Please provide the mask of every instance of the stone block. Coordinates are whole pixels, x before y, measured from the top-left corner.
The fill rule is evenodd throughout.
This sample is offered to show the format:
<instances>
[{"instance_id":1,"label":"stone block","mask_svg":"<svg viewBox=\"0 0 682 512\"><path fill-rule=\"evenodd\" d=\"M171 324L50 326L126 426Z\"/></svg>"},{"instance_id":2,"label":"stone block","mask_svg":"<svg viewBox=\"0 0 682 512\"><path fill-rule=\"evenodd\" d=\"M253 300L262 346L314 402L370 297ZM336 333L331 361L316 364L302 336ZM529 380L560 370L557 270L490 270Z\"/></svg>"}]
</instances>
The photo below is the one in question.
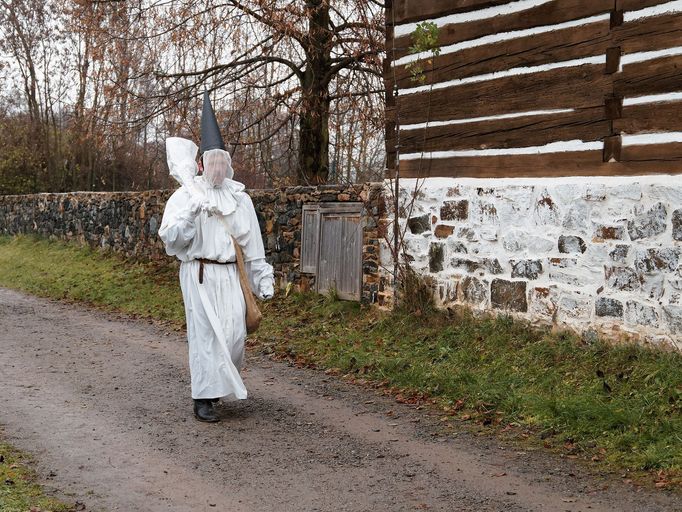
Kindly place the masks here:
<instances>
[{"instance_id":1,"label":"stone block","mask_svg":"<svg viewBox=\"0 0 682 512\"><path fill-rule=\"evenodd\" d=\"M556 287L535 287L530 292L529 312L535 317L543 318L547 320L552 320L555 316L558 308L556 292Z\"/></svg>"},{"instance_id":2,"label":"stone block","mask_svg":"<svg viewBox=\"0 0 682 512\"><path fill-rule=\"evenodd\" d=\"M524 232L518 231L512 231L503 236L503 246L506 251L511 252L521 252L527 248L527 238Z\"/></svg>"},{"instance_id":3,"label":"stone block","mask_svg":"<svg viewBox=\"0 0 682 512\"><path fill-rule=\"evenodd\" d=\"M563 294L559 300L559 318L570 318L584 320L589 320L591 315L592 303L589 298L576 294L567 295Z\"/></svg>"},{"instance_id":4,"label":"stone block","mask_svg":"<svg viewBox=\"0 0 682 512\"><path fill-rule=\"evenodd\" d=\"M519 278L531 280L536 280L543 271L543 266L541 260L523 260L519 261L511 261L512 269L511 278Z\"/></svg>"},{"instance_id":5,"label":"stone block","mask_svg":"<svg viewBox=\"0 0 682 512\"><path fill-rule=\"evenodd\" d=\"M613 226L599 225L596 226L593 238L593 241L597 242L607 240L623 240L625 235L625 231L624 227L620 226Z\"/></svg>"},{"instance_id":6,"label":"stone block","mask_svg":"<svg viewBox=\"0 0 682 512\"><path fill-rule=\"evenodd\" d=\"M626 245L616 245L615 247L609 254L610 259L618 263L626 263L630 250L630 246Z\"/></svg>"},{"instance_id":7,"label":"stone block","mask_svg":"<svg viewBox=\"0 0 682 512\"><path fill-rule=\"evenodd\" d=\"M429 250L429 268L430 272L439 272L443 270L444 256L444 243L431 243Z\"/></svg>"},{"instance_id":8,"label":"stone block","mask_svg":"<svg viewBox=\"0 0 682 512\"><path fill-rule=\"evenodd\" d=\"M562 223L562 227L566 229L578 231L586 231L590 223L589 214L589 207L585 202L580 202L572 205L564 216Z\"/></svg>"},{"instance_id":9,"label":"stone block","mask_svg":"<svg viewBox=\"0 0 682 512\"><path fill-rule=\"evenodd\" d=\"M672 228L673 230L672 235L674 240L678 241L682 241L682 209L678 209L673 212L672 217Z\"/></svg>"},{"instance_id":10,"label":"stone block","mask_svg":"<svg viewBox=\"0 0 682 512\"><path fill-rule=\"evenodd\" d=\"M440 224L435 227L434 233L436 237L441 239L446 238L454 234L454 226L451 226Z\"/></svg>"},{"instance_id":11,"label":"stone block","mask_svg":"<svg viewBox=\"0 0 682 512\"><path fill-rule=\"evenodd\" d=\"M667 248L641 250L637 251L635 258L635 266L640 272L675 271L678 267L680 254L679 249Z\"/></svg>"},{"instance_id":12,"label":"stone block","mask_svg":"<svg viewBox=\"0 0 682 512\"><path fill-rule=\"evenodd\" d=\"M652 238L665 232L667 225L667 211L665 207L662 203L657 203L649 209L641 212L639 208L635 210L635 218L628 222L628 232L632 240L637 240L647 238Z\"/></svg>"},{"instance_id":13,"label":"stone block","mask_svg":"<svg viewBox=\"0 0 682 512\"><path fill-rule=\"evenodd\" d=\"M603 297L598 297L595 303L595 314L599 317L606 317L623 318L623 306L622 302L615 299Z\"/></svg>"},{"instance_id":14,"label":"stone block","mask_svg":"<svg viewBox=\"0 0 682 512\"><path fill-rule=\"evenodd\" d=\"M443 205L440 210L440 216L441 220L456 221L464 221L468 219L469 211L469 204L468 200L459 200L455 201L444 201Z\"/></svg>"},{"instance_id":15,"label":"stone block","mask_svg":"<svg viewBox=\"0 0 682 512\"><path fill-rule=\"evenodd\" d=\"M567 235L560 235L558 243L558 248L560 253L584 253L587 247L583 239L577 236Z\"/></svg>"},{"instance_id":16,"label":"stone block","mask_svg":"<svg viewBox=\"0 0 682 512\"><path fill-rule=\"evenodd\" d=\"M495 274L502 274L504 271L498 259L494 258L483 258L481 261L482 266L488 273Z\"/></svg>"},{"instance_id":17,"label":"stone block","mask_svg":"<svg viewBox=\"0 0 682 512\"><path fill-rule=\"evenodd\" d=\"M463 279L461 283L462 297L463 301L482 307L487 305L489 296L489 284L486 280L481 280L475 277L468 276Z\"/></svg>"},{"instance_id":18,"label":"stone block","mask_svg":"<svg viewBox=\"0 0 682 512\"><path fill-rule=\"evenodd\" d=\"M509 281L501 279L494 279L491 285L491 306L496 309L518 312L527 312L528 308L526 293L527 282L523 281Z\"/></svg>"},{"instance_id":19,"label":"stone block","mask_svg":"<svg viewBox=\"0 0 682 512\"><path fill-rule=\"evenodd\" d=\"M467 254L468 252L467 248L462 242L450 239L449 241L448 239L448 249L451 254L452 254L456 253Z\"/></svg>"},{"instance_id":20,"label":"stone block","mask_svg":"<svg viewBox=\"0 0 682 512\"><path fill-rule=\"evenodd\" d=\"M682 306L667 305L663 307L663 316L667 324L669 330L671 334L679 335L682 334Z\"/></svg>"},{"instance_id":21,"label":"stone block","mask_svg":"<svg viewBox=\"0 0 682 512\"><path fill-rule=\"evenodd\" d=\"M634 291L640 289L640 281L638 273L634 269L627 267L611 267L607 266L605 269L606 284L611 288L621 291Z\"/></svg>"},{"instance_id":22,"label":"stone block","mask_svg":"<svg viewBox=\"0 0 682 512\"><path fill-rule=\"evenodd\" d=\"M658 327L659 323L659 317L656 308L634 301L627 301L625 306L624 317L625 322L631 324Z\"/></svg>"},{"instance_id":23,"label":"stone block","mask_svg":"<svg viewBox=\"0 0 682 512\"><path fill-rule=\"evenodd\" d=\"M544 190L537 199L534 209L534 220L537 225L559 225L560 213L558 206L547 190Z\"/></svg>"},{"instance_id":24,"label":"stone block","mask_svg":"<svg viewBox=\"0 0 682 512\"><path fill-rule=\"evenodd\" d=\"M663 273L652 273L644 274L640 274L641 292L643 297L654 300L660 300L663 296L665 292L665 278Z\"/></svg>"},{"instance_id":25,"label":"stone block","mask_svg":"<svg viewBox=\"0 0 682 512\"><path fill-rule=\"evenodd\" d=\"M464 268L468 272L474 272L481 269L482 267L480 262L471 259L465 258L456 257L451 259L450 263L451 267L456 268Z\"/></svg>"},{"instance_id":26,"label":"stone block","mask_svg":"<svg viewBox=\"0 0 682 512\"><path fill-rule=\"evenodd\" d=\"M426 231L430 231L430 216L427 214L419 216L410 218L407 223L409 229L412 234L420 234Z\"/></svg>"},{"instance_id":27,"label":"stone block","mask_svg":"<svg viewBox=\"0 0 682 512\"><path fill-rule=\"evenodd\" d=\"M499 220L498 216L497 209L494 204L490 203L478 203L477 207L478 213L478 219L477 219L480 224L499 224Z\"/></svg>"}]
</instances>

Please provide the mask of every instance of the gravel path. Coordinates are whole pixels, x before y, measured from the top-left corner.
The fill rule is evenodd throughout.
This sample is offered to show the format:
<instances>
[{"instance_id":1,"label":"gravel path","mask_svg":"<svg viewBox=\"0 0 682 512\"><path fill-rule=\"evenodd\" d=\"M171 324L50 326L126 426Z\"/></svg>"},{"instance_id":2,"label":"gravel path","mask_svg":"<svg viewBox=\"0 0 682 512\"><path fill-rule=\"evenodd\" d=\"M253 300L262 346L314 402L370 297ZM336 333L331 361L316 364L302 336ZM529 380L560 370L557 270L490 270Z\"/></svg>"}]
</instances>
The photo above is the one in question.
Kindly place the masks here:
<instances>
[{"instance_id":1,"label":"gravel path","mask_svg":"<svg viewBox=\"0 0 682 512\"><path fill-rule=\"evenodd\" d=\"M618 481L586 476L579 466L543 453L524 452L464 433L446 439L438 429L438 420L413 407L401 405L370 390L342 383L319 372L303 370L259 357L250 357L244 375L250 398L243 402L219 405L221 424L196 423L191 414L185 338L142 322L36 298L0 288L0 424L8 441L36 455L39 472L48 489L84 503L87 510L139 512L170 511L291 512L312 511L505 511L682 511L682 498L663 492L639 491Z\"/></svg>"}]
</instances>

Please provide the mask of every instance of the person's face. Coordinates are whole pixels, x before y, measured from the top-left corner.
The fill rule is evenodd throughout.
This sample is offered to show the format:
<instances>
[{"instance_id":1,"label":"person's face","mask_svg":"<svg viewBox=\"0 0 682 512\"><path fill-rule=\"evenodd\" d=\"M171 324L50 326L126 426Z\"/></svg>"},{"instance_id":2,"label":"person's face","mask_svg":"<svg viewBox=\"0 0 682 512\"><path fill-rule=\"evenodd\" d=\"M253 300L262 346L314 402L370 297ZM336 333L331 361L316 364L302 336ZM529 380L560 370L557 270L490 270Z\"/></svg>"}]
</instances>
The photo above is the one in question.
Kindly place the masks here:
<instances>
[{"instance_id":1,"label":"person's face","mask_svg":"<svg viewBox=\"0 0 682 512\"><path fill-rule=\"evenodd\" d=\"M227 164L224 159L216 158L210 158L204 170L204 176L212 185L214 187L220 186L227 176Z\"/></svg>"}]
</instances>

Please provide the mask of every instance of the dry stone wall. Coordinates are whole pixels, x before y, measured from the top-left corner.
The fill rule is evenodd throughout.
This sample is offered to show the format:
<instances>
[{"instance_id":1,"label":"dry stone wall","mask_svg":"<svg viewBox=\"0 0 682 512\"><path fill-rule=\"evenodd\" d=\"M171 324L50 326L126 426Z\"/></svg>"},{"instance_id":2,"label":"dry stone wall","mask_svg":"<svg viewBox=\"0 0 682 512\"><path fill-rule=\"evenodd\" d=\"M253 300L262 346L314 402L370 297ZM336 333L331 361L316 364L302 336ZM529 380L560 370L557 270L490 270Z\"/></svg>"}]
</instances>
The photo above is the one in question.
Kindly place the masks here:
<instances>
[{"instance_id":1,"label":"dry stone wall","mask_svg":"<svg viewBox=\"0 0 682 512\"><path fill-rule=\"evenodd\" d=\"M657 344L682 345L682 176L600 178L508 179L495 180L434 178L402 181L402 226L406 230L405 248L414 268L433 282L438 301L443 305L462 304L481 311L508 313L539 323L569 327L592 338L599 332L619 336L625 335ZM390 257L384 246L381 257L388 263Z\"/></svg>"},{"instance_id":2,"label":"dry stone wall","mask_svg":"<svg viewBox=\"0 0 682 512\"><path fill-rule=\"evenodd\" d=\"M48 238L72 241L99 249L118 253L127 258L175 263L175 259L167 256L158 234L165 205L173 190L109 193L77 192L73 193L0 196L0 235L33 234ZM314 286L314 276L301 275L299 268L301 244L301 220L303 204L326 202L362 202L365 206L367 214L363 236L363 300L372 301L376 297L379 285L378 271L379 243L377 220L383 213L383 197L381 184L373 185L309 187L295 187L273 190L249 190L256 209L268 260L273 264L278 281L283 286L290 282L303 289Z\"/></svg>"}]
</instances>

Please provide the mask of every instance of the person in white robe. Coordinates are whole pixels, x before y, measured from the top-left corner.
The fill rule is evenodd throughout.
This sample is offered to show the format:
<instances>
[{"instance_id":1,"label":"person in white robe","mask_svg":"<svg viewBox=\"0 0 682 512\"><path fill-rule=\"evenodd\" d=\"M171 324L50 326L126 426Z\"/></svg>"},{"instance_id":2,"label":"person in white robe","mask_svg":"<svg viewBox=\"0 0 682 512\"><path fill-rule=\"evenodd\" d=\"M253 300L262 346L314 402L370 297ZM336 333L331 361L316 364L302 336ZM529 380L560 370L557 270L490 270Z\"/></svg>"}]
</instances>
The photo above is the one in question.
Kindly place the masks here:
<instances>
[{"instance_id":1,"label":"person in white robe","mask_svg":"<svg viewBox=\"0 0 682 512\"><path fill-rule=\"evenodd\" d=\"M239 372L244 359L246 334L244 297L240 285L233 237L242 249L252 291L261 299L271 298L274 293L273 268L266 261L261 234L255 210L243 184L233 180L233 171L229 153L220 147L202 150L203 174L194 178L192 183L186 184L172 194L166 205L159 233L169 255L176 256L180 261L180 281L186 314L191 389L196 419L213 423L220 420L212 406L220 398L228 400L247 399L247 392ZM173 161L173 155L183 154L183 150L169 149L169 165L196 166L191 158L184 157L181 162ZM190 140L174 139L175 144L185 144L184 155L196 153L196 147ZM204 144L204 131L202 125L202 147Z\"/></svg>"}]
</instances>

